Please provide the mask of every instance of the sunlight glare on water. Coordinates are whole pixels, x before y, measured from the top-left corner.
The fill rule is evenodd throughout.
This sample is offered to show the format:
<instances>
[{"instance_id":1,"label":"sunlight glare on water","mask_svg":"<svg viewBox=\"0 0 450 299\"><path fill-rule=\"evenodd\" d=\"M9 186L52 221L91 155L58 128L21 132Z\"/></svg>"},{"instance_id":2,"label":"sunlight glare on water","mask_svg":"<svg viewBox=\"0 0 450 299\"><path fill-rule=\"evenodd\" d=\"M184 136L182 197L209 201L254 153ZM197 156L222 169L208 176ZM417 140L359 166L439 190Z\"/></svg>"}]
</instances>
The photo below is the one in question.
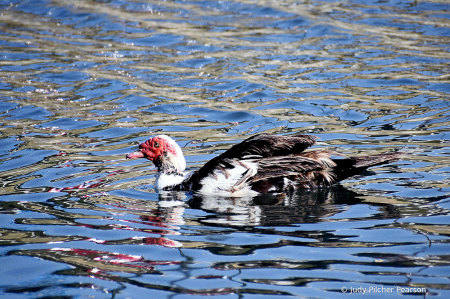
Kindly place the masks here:
<instances>
[{"instance_id":1,"label":"sunlight glare on water","mask_svg":"<svg viewBox=\"0 0 450 299\"><path fill-rule=\"evenodd\" d=\"M0 297L11 298L259 298L302 298L423 297L448 298L449 293L450 177L450 67L450 4L441 0L357 1L143 1L121 0L43 1L10 0L0 2L0 215ZM312 134L320 138L316 148L326 148L352 157L401 150L407 153L401 161L376 167L333 188L251 198L199 196L189 193L159 194L154 191L155 166L145 159L125 160L125 156L151 136L164 133L175 139L185 153L188 170L194 170L236 143L257 133Z\"/></svg>"}]
</instances>

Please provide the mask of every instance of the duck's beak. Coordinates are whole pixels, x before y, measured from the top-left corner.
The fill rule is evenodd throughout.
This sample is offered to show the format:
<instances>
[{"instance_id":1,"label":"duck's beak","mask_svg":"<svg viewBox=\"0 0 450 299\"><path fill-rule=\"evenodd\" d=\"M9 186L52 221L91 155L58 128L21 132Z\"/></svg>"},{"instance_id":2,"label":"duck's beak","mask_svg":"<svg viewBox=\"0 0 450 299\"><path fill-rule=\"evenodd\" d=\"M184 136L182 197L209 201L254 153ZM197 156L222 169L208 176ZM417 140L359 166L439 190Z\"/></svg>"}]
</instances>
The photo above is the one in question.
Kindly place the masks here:
<instances>
[{"instance_id":1,"label":"duck's beak","mask_svg":"<svg viewBox=\"0 0 450 299\"><path fill-rule=\"evenodd\" d=\"M129 159L139 158L143 158L145 157L143 153L140 151L137 151L127 154L126 158Z\"/></svg>"}]
</instances>

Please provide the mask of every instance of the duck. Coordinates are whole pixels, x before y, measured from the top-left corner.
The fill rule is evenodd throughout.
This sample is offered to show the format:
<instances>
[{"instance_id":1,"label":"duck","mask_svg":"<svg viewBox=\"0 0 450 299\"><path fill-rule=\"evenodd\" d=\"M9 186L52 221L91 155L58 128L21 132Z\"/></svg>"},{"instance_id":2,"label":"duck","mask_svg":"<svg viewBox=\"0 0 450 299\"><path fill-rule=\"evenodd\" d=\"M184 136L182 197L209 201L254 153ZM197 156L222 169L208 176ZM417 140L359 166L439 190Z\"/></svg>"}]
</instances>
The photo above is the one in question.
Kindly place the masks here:
<instances>
[{"instance_id":1,"label":"duck","mask_svg":"<svg viewBox=\"0 0 450 299\"><path fill-rule=\"evenodd\" d=\"M240 196L244 194L279 193L300 189L307 189L328 187L338 183L343 180L359 174L370 167L385 164L398 160L403 153L398 151L357 157L347 157L337 152L323 149L304 151L316 143L318 137L304 134L280 135L265 133L261 133L252 136L232 146L227 150L207 162L197 170L185 172L186 162L181 148L172 138L166 135L158 135L150 138L139 145L139 149L126 155L126 159L145 158L153 162L158 169L154 186L157 191L187 191L202 194L208 194L232 196Z\"/></svg>"}]
</instances>

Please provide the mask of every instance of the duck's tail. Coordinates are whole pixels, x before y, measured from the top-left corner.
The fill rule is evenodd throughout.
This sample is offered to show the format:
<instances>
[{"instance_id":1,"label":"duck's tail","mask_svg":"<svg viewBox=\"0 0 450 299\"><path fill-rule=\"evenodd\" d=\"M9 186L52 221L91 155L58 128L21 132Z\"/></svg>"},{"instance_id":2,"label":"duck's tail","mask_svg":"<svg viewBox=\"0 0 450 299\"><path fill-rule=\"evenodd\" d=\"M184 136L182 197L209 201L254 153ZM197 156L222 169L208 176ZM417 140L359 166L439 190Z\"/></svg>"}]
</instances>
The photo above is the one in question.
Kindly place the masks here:
<instances>
[{"instance_id":1,"label":"duck's tail","mask_svg":"<svg viewBox=\"0 0 450 299\"><path fill-rule=\"evenodd\" d=\"M335 182L338 182L350 177L358 174L370 167L389 163L400 159L404 152L390 152L392 153L379 154L355 158L339 159L333 159L336 165L333 170L335 177Z\"/></svg>"}]
</instances>

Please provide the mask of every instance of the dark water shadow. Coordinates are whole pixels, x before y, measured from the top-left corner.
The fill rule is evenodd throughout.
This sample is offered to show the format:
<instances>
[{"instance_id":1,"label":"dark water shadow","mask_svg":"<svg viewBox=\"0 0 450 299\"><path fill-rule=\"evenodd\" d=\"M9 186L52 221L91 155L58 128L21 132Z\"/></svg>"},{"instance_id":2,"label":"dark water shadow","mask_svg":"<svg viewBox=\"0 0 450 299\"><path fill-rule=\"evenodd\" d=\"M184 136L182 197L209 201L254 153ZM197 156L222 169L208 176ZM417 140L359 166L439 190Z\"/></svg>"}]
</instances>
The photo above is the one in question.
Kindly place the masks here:
<instances>
[{"instance_id":1,"label":"dark water shadow","mask_svg":"<svg viewBox=\"0 0 450 299\"><path fill-rule=\"evenodd\" d=\"M327 188L298 190L293 192L278 194L264 194L254 197L245 198L241 197L233 197L190 195L186 202L190 208L202 210L209 213L198 221L208 225L233 226L275 226L322 222L329 217L334 216L347 210L349 206L359 204L364 200L363 196L340 185ZM395 207L388 205L379 205L379 212L374 215L369 215L366 217L387 218L397 217ZM159 203L167 207L167 202L180 200L180 193L168 193L160 195L160 199Z\"/></svg>"}]
</instances>

